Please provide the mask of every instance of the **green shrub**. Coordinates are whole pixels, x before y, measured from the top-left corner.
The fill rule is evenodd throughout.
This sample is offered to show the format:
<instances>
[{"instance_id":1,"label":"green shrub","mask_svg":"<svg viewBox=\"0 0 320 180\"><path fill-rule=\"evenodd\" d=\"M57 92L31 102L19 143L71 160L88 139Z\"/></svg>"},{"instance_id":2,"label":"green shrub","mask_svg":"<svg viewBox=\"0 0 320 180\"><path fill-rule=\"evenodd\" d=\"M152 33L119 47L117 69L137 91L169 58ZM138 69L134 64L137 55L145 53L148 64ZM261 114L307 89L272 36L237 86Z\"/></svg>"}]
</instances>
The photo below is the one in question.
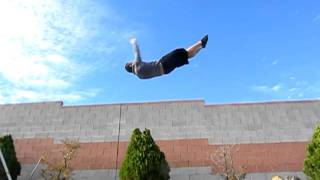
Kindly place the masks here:
<instances>
[{"instance_id":1,"label":"green shrub","mask_svg":"<svg viewBox=\"0 0 320 180\"><path fill-rule=\"evenodd\" d=\"M0 160L0 178L6 177L6 175L3 165L2 167L2 163Z\"/></svg>"},{"instance_id":2,"label":"green shrub","mask_svg":"<svg viewBox=\"0 0 320 180\"><path fill-rule=\"evenodd\" d=\"M12 135L6 135L8 136L0 137L0 148L2 152L7 165L8 169L13 180L16 180L18 175L20 175L21 167L21 166L16 157L16 154L12 137L10 136ZM3 166L0 166L0 179L7 179Z\"/></svg>"},{"instance_id":3,"label":"green shrub","mask_svg":"<svg viewBox=\"0 0 320 180\"><path fill-rule=\"evenodd\" d=\"M318 125L314 131L313 138L312 136L312 141L308 144L307 149L307 156L304 162L304 173L312 179L315 180L320 180L320 126Z\"/></svg>"},{"instance_id":4,"label":"green shrub","mask_svg":"<svg viewBox=\"0 0 320 180\"><path fill-rule=\"evenodd\" d=\"M166 180L170 178L169 174L170 170L169 166L166 160L163 152L161 152L159 148L155 143L149 131L151 130L145 129L142 134L139 129L135 129L131 137L130 143L129 143L125 158L121 166L120 173L120 179L123 180Z\"/></svg>"}]
</instances>

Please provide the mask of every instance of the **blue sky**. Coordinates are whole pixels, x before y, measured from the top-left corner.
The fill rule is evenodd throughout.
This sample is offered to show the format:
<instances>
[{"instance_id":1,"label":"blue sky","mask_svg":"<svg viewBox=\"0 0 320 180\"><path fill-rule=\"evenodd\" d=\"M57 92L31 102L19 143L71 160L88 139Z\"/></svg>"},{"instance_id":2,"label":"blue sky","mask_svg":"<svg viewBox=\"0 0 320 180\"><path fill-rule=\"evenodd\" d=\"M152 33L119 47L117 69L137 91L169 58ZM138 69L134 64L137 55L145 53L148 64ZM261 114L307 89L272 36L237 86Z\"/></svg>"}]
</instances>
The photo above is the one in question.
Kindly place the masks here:
<instances>
[{"instance_id":1,"label":"blue sky","mask_svg":"<svg viewBox=\"0 0 320 180\"><path fill-rule=\"evenodd\" d=\"M2 23L0 33L0 88L0 103L11 103L49 101L63 101L67 104L89 104L137 102L194 99L204 99L208 104L238 102L248 102L320 98L320 6L320 2L316 0L304 1L293 0L231 1L204 0L196 1L174 1L170 0L152 1L141 0L131 1L103 0L35 0L27 2L23 0L11 0L0 2L0 22ZM134 58L129 41L130 37L136 37L140 45L142 56L145 61L156 60L176 48L189 46L197 41L205 34L209 34L209 41L206 49L202 50L188 65L177 69L170 74L149 80L141 80L124 70L124 64Z\"/></svg>"}]
</instances>

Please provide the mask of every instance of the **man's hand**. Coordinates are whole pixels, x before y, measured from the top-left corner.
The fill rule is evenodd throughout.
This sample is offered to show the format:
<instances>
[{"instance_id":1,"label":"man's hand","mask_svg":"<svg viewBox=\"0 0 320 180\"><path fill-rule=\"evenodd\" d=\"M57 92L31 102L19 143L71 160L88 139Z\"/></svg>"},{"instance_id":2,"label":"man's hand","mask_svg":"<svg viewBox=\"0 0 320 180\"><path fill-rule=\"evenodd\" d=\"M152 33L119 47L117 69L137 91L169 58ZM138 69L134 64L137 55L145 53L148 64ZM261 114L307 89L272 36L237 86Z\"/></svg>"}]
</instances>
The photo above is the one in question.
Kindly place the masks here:
<instances>
[{"instance_id":1,"label":"man's hand","mask_svg":"<svg viewBox=\"0 0 320 180\"><path fill-rule=\"evenodd\" d=\"M132 45L137 44L137 39L136 38L132 38L131 37L130 42Z\"/></svg>"}]
</instances>

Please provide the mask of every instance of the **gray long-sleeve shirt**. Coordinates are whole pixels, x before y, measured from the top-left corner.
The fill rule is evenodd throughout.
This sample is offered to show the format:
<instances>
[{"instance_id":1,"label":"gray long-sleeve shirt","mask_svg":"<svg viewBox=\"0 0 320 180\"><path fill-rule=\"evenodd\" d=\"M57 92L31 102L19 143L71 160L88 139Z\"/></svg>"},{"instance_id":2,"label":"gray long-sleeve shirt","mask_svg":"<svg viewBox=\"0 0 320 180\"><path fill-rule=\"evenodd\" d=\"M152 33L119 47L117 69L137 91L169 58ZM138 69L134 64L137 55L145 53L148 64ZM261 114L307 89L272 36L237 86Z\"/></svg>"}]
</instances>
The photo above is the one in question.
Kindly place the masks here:
<instances>
[{"instance_id":1,"label":"gray long-sleeve shirt","mask_svg":"<svg viewBox=\"0 0 320 180\"><path fill-rule=\"evenodd\" d=\"M141 79L147 79L155 77L160 76L163 74L162 71L162 66L160 62L158 61L147 62L139 61L137 63L137 61L133 63L133 70L134 74L138 76Z\"/></svg>"},{"instance_id":2,"label":"gray long-sleeve shirt","mask_svg":"<svg viewBox=\"0 0 320 180\"><path fill-rule=\"evenodd\" d=\"M145 62L142 61L141 58L139 47L136 40L132 40L131 42L133 46L135 57L135 59L132 64L133 72L136 75L141 79L147 79L155 77L160 76L163 74L163 71L161 63L159 61Z\"/></svg>"}]
</instances>

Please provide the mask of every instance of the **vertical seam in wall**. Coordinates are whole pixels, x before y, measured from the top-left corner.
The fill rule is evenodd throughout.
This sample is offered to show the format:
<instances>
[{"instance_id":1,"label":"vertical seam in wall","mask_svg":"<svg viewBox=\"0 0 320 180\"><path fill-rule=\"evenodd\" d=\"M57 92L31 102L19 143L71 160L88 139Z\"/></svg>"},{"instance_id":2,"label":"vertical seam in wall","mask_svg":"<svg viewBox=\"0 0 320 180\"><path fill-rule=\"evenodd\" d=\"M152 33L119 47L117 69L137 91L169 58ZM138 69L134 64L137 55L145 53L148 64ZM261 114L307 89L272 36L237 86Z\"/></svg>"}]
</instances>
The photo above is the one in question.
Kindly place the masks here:
<instances>
[{"instance_id":1,"label":"vertical seam in wall","mask_svg":"<svg viewBox=\"0 0 320 180\"><path fill-rule=\"evenodd\" d=\"M119 118L118 133L118 137L117 146L116 161L116 169L115 176L115 180L117 179L118 166L118 162L119 148L120 133L121 127L121 115L122 111L121 113L122 104L120 104L119 113Z\"/></svg>"}]
</instances>

